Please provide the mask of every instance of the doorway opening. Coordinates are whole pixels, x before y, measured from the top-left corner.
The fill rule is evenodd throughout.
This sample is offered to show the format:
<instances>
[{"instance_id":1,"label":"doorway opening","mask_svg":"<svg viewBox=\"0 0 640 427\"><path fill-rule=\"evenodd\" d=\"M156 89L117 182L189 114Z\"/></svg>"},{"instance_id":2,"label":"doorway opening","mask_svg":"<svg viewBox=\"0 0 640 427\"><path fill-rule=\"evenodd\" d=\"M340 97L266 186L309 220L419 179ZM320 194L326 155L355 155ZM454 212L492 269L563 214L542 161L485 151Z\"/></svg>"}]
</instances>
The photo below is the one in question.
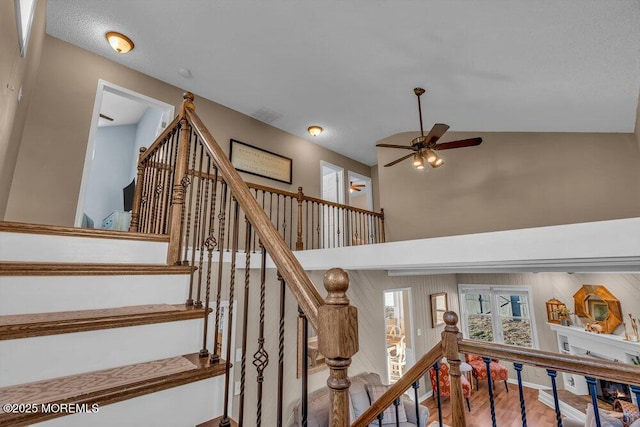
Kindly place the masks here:
<instances>
[{"instance_id":1,"label":"doorway opening","mask_svg":"<svg viewBox=\"0 0 640 427\"><path fill-rule=\"evenodd\" d=\"M400 379L409 368L415 364L415 352L412 323L411 296L411 292L410 288L389 290L384 292L385 341L389 384L394 383Z\"/></svg>"},{"instance_id":2,"label":"doorway opening","mask_svg":"<svg viewBox=\"0 0 640 427\"><path fill-rule=\"evenodd\" d=\"M87 148L74 225L77 227L128 230L130 218L130 206L137 170L139 147L148 147L170 122L174 115L174 106L99 79L98 83Z\"/></svg>"},{"instance_id":3,"label":"doorway opening","mask_svg":"<svg viewBox=\"0 0 640 427\"><path fill-rule=\"evenodd\" d=\"M349 206L371 211L373 210L373 205L371 185L371 178L359 174L352 171L348 171L349 189Z\"/></svg>"},{"instance_id":4,"label":"doorway opening","mask_svg":"<svg viewBox=\"0 0 640 427\"><path fill-rule=\"evenodd\" d=\"M321 248L327 248L344 246L345 227L344 218L335 206L329 206L325 204L322 207L322 239ZM345 169L321 160L321 192L323 200L344 205L344 170Z\"/></svg>"}]
</instances>

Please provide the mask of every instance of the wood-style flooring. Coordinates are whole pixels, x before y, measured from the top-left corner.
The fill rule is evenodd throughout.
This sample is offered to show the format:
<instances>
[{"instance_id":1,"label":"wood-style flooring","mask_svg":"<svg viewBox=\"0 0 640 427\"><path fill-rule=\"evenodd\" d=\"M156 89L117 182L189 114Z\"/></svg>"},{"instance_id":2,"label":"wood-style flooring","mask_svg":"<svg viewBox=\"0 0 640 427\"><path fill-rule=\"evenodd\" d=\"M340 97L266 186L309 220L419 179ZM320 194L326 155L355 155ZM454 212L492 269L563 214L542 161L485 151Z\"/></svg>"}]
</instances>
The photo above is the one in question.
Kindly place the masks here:
<instances>
[{"instance_id":1,"label":"wood-style flooring","mask_svg":"<svg viewBox=\"0 0 640 427\"><path fill-rule=\"evenodd\" d=\"M516 384L509 384L509 390L507 394L503 382L496 382L494 394L497 425L501 427L522 427L518 389ZM538 389L523 387L527 412L527 427L549 427L557 425L555 411L538 400ZM480 383L480 391L473 390L470 398L471 406L471 412L465 410L466 427L487 427L492 425L487 383ZM431 398L420 403L428 407L430 413L429 422L438 421L437 401ZM451 404L449 398L443 398L442 404L443 424L451 425Z\"/></svg>"}]
</instances>

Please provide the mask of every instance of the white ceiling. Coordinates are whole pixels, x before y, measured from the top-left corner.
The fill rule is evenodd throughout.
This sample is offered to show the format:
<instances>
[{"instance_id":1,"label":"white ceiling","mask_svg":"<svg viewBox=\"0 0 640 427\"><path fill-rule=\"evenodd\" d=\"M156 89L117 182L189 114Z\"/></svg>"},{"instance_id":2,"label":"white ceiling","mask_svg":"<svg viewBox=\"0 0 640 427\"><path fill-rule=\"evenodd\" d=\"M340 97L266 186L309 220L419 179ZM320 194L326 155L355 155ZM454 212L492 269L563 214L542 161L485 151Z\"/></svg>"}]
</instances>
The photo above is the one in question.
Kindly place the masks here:
<instances>
[{"instance_id":1,"label":"white ceiling","mask_svg":"<svg viewBox=\"0 0 640 427\"><path fill-rule=\"evenodd\" d=\"M147 105L107 91L103 91L100 113L105 115L113 119L113 122L103 118L99 119L98 127L127 125L132 124L137 124L144 114L148 106Z\"/></svg>"},{"instance_id":2,"label":"white ceiling","mask_svg":"<svg viewBox=\"0 0 640 427\"><path fill-rule=\"evenodd\" d=\"M522 131L633 132L640 85L640 0L486 0L482 1L388 0L259 1L153 0L83 0L47 0L47 33L248 115L257 116L279 128L370 165L376 164L375 141L400 132L419 130L414 87L421 86L428 90L422 101L426 128L437 122L449 123L452 131ZM109 30L121 31L134 40L136 47L130 54L119 55L110 49L103 35ZM318 123L326 131L314 140L306 132L307 126ZM177 74L180 67L191 70L191 79Z\"/></svg>"}]
</instances>

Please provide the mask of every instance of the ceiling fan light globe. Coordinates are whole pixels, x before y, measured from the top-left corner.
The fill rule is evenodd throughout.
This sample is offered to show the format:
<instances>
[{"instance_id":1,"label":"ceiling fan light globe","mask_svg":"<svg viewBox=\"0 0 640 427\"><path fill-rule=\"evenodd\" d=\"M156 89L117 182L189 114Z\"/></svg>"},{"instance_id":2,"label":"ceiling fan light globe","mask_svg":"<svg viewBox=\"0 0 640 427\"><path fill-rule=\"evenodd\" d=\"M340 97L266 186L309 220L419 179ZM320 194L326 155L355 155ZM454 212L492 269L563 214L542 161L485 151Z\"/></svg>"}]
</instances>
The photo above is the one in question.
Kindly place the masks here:
<instances>
[{"instance_id":1,"label":"ceiling fan light globe","mask_svg":"<svg viewBox=\"0 0 640 427\"><path fill-rule=\"evenodd\" d=\"M444 165L445 162L444 161L442 158L438 157L433 163L430 163L433 168L437 168Z\"/></svg>"},{"instance_id":2,"label":"ceiling fan light globe","mask_svg":"<svg viewBox=\"0 0 640 427\"><path fill-rule=\"evenodd\" d=\"M424 167L422 156L418 153L414 155L413 165L417 168Z\"/></svg>"},{"instance_id":3,"label":"ceiling fan light globe","mask_svg":"<svg viewBox=\"0 0 640 427\"><path fill-rule=\"evenodd\" d=\"M438 157L434 151L430 149L427 149L426 152L426 160L431 164L432 164L437 161Z\"/></svg>"}]
</instances>

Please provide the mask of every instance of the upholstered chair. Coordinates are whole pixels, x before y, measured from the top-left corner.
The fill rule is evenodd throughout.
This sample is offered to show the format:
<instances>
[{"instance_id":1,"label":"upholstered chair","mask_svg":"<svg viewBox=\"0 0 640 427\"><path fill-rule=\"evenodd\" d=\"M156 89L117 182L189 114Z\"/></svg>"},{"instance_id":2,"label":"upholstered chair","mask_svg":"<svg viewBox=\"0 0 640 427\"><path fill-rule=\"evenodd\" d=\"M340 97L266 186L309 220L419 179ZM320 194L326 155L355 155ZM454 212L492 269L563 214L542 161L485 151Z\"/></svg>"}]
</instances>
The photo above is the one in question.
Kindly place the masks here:
<instances>
[{"instance_id":1,"label":"upholstered chair","mask_svg":"<svg viewBox=\"0 0 640 427\"><path fill-rule=\"evenodd\" d=\"M439 375L440 397L450 397L451 393L451 379L448 364L440 363ZM461 380L463 395L467 403L468 410L471 411L470 401L471 385L465 376L461 375ZM429 372L433 393L433 398L436 399L437 389L436 371L432 367Z\"/></svg>"},{"instance_id":2,"label":"upholstered chair","mask_svg":"<svg viewBox=\"0 0 640 427\"><path fill-rule=\"evenodd\" d=\"M472 368L472 374L476 381L476 389L479 389L479 380L488 380L486 365L481 356L473 354L465 354L466 361ZM492 381L504 381L505 387L508 393L508 369L504 366L500 365L497 360L493 359L490 363L490 372Z\"/></svg>"}]
</instances>

